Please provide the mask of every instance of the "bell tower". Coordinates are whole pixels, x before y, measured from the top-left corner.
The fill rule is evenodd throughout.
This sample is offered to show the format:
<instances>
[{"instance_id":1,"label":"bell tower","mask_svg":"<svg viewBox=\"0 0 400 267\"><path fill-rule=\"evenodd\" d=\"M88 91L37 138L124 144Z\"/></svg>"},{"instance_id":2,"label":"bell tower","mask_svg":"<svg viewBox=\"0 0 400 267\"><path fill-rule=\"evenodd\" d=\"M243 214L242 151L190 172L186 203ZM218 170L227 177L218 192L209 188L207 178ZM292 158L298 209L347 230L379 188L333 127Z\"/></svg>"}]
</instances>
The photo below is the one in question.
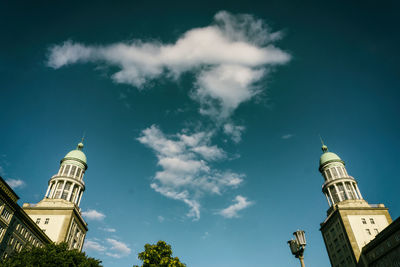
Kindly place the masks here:
<instances>
[{"instance_id":1,"label":"bell tower","mask_svg":"<svg viewBox=\"0 0 400 267\"><path fill-rule=\"evenodd\" d=\"M321 225L320 230L322 233L326 247L330 260L332 266L339 266L356 267L363 247L372 240L375 236L392 222L388 209L382 204L369 204L362 196L355 178L349 175L346 169L344 161L336 154L328 151L328 147L323 144L322 149L323 153L320 158L319 166L319 170L324 179L322 190L328 202L329 206L327 213L327 217Z\"/></svg>"},{"instance_id":2,"label":"bell tower","mask_svg":"<svg viewBox=\"0 0 400 267\"><path fill-rule=\"evenodd\" d=\"M79 207L85 187L83 179L85 173L87 169L87 160L86 156L82 150L84 146L82 142L78 144L76 149L69 152L60 162L60 166L58 172L49 179L47 190L44 197L39 203L35 204L23 203L23 209L31 218L49 237L52 241L58 243L63 242L67 242L70 249L76 249L81 250L88 229L87 224L83 218Z\"/></svg>"}]
</instances>

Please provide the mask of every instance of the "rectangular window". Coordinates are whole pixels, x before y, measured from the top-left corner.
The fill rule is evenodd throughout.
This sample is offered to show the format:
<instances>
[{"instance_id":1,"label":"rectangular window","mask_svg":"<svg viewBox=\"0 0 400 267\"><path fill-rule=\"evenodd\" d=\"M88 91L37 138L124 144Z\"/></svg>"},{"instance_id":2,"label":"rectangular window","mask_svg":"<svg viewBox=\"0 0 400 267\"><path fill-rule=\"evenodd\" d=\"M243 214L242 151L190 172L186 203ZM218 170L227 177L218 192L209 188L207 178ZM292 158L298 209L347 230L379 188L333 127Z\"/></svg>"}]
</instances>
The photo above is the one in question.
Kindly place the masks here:
<instances>
[{"instance_id":1,"label":"rectangular window","mask_svg":"<svg viewBox=\"0 0 400 267\"><path fill-rule=\"evenodd\" d=\"M369 229L365 229L368 235L372 235L370 230Z\"/></svg>"},{"instance_id":2,"label":"rectangular window","mask_svg":"<svg viewBox=\"0 0 400 267\"><path fill-rule=\"evenodd\" d=\"M64 172L64 175L68 175L70 169L70 165L66 165Z\"/></svg>"},{"instance_id":3,"label":"rectangular window","mask_svg":"<svg viewBox=\"0 0 400 267\"><path fill-rule=\"evenodd\" d=\"M345 185L348 192L350 196L350 199L356 199L355 193L354 192L349 182L346 182Z\"/></svg>"},{"instance_id":4,"label":"rectangular window","mask_svg":"<svg viewBox=\"0 0 400 267\"><path fill-rule=\"evenodd\" d=\"M36 224L40 224L41 218L37 218L36 220Z\"/></svg>"},{"instance_id":5,"label":"rectangular window","mask_svg":"<svg viewBox=\"0 0 400 267\"><path fill-rule=\"evenodd\" d=\"M77 172L76 177L79 178L82 170L79 168L78 168Z\"/></svg>"},{"instance_id":6,"label":"rectangular window","mask_svg":"<svg viewBox=\"0 0 400 267\"><path fill-rule=\"evenodd\" d=\"M375 224L374 219L372 218L370 218L370 222L371 224Z\"/></svg>"},{"instance_id":7,"label":"rectangular window","mask_svg":"<svg viewBox=\"0 0 400 267\"><path fill-rule=\"evenodd\" d=\"M365 218L361 218L361 222L364 224L368 224L366 222L366 219Z\"/></svg>"},{"instance_id":8,"label":"rectangular window","mask_svg":"<svg viewBox=\"0 0 400 267\"><path fill-rule=\"evenodd\" d=\"M347 198L347 194L346 196L343 184L340 183L338 184L337 185L339 192L340 195L343 200L346 200Z\"/></svg>"},{"instance_id":9,"label":"rectangular window","mask_svg":"<svg viewBox=\"0 0 400 267\"><path fill-rule=\"evenodd\" d=\"M72 166L71 172L70 176L74 176L75 175L76 167L77 166Z\"/></svg>"},{"instance_id":10,"label":"rectangular window","mask_svg":"<svg viewBox=\"0 0 400 267\"><path fill-rule=\"evenodd\" d=\"M334 177L337 178L338 176L338 172L337 174L336 168L333 168L331 169Z\"/></svg>"},{"instance_id":11,"label":"rectangular window","mask_svg":"<svg viewBox=\"0 0 400 267\"><path fill-rule=\"evenodd\" d=\"M332 187L329 187L333 200L334 203L340 202L338 194L336 191L336 188L334 186L330 186Z\"/></svg>"},{"instance_id":12,"label":"rectangular window","mask_svg":"<svg viewBox=\"0 0 400 267\"><path fill-rule=\"evenodd\" d=\"M9 211L4 208L1 214L2 217L6 220L8 220L11 214Z\"/></svg>"},{"instance_id":13,"label":"rectangular window","mask_svg":"<svg viewBox=\"0 0 400 267\"><path fill-rule=\"evenodd\" d=\"M49 224L49 218L47 218L46 217L44 225L45 224Z\"/></svg>"},{"instance_id":14,"label":"rectangular window","mask_svg":"<svg viewBox=\"0 0 400 267\"><path fill-rule=\"evenodd\" d=\"M332 177L331 173L329 169L327 169L326 172L328 180L331 180L332 178Z\"/></svg>"},{"instance_id":15,"label":"rectangular window","mask_svg":"<svg viewBox=\"0 0 400 267\"><path fill-rule=\"evenodd\" d=\"M379 230L378 229L374 229L375 234L378 234L379 232Z\"/></svg>"},{"instance_id":16,"label":"rectangular window","mask_svg":"<svg viewBox=\"0 0 400 267\"><path fill-rule=\"evenodd\" d=\"M340 175L340 177L343 177L344 175L342 171L341 167L338 167L337 169Z\"/></svg>"},{"instance_id":17,"label":"rectangular window","mask_svg":"<svg viewBox=\"0 0 400 267\"><path fill-rule=\"evenodd\" d=\"M62 166L59 172L59 175L63 175L62 174L64 170L65 166Z\"/></svg>"}]
</instances>

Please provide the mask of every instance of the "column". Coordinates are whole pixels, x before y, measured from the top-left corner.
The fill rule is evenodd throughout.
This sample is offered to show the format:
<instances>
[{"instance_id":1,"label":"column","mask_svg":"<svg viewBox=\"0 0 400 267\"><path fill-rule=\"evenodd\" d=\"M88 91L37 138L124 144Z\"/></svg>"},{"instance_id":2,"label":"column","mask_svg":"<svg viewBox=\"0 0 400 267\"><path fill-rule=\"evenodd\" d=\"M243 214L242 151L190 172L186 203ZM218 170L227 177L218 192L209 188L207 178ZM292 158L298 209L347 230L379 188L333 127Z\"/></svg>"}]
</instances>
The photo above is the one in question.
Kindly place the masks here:
<instances>
[{"instance_id":1,"label":"column","mask_svg":"<svg viewBox=\"0 0 400 267\"><path fill-rule=\"evenodd\" d=\"M332 206L329 200L329 198L327 194L325 192L324 195L325 195L328 202L329 206Z\"/></svg>"},{"instance_id":2,"label":"column","mask_svg":"<svg viewBox=\"0 0 400 267\"><path fill-rule=\"evenodd\" d=\"M50 193L50 198L54 198L55 192L57 188L59 181L58 180L54 182L54 186L51 192Z\"/></svg>"},{"instance_id":3,"label":"column","mask_svg":"<svg viewBox=\"0 0 400 267\"><path fill-rule=\"evenodd\" d=\"M330 191L330 189L331 188L327 187L329 196L331 200L333 206L334 203L335 205L335 202Z\"/></svg>"},{"instance_id":4,"label":"column","mask_svg":"<svg viewBox=\"0 0 400 267\"><path fill-rule=\"evenodd\" d=\"M52 182L50 182L48 188L46 192L45 197L48 197L49 192L52 186Z\"/></svg>"},{"instance_id":5,"label":"column","mask_svg":"<svg viewBox=\"0 0 400 267\"><path fill-rule=\"evenodd\" d=\"M354 184L356 190L359 195L360 199L364 199L363 198L360 191L359 190L358 185L356 184Z\"/></svg>"},{"instance_id":6,"label":"column","mask_svg":"<svg viewBox=\"0 0 400 267\"><path fill-rule=\"evenodd\" d=\"M79 207L83 193L83 191L81 191L81 192L77 206L78 205Z\"/></svg>"},{"instance_id":7,"label":"column","mask_svg":"<svg viewBox=\"0 0 400 267\"><path fill-rule=\"evenodd\" d=\"M74 199L72 202L75 202L73 203L77 204L79 196L81 191L81 187L78 187L78 189Z\"/></svg>"},{"instance_id":8,"label":"column","mask_svg":"<svg viewBox=\"0 0 400 267\"><path fill-rule=\"evenodd\" d=\"M61 199L66 185L66 180L64 180L64 181L61 192L60 197Z\"/></svg>"}]
</instances>

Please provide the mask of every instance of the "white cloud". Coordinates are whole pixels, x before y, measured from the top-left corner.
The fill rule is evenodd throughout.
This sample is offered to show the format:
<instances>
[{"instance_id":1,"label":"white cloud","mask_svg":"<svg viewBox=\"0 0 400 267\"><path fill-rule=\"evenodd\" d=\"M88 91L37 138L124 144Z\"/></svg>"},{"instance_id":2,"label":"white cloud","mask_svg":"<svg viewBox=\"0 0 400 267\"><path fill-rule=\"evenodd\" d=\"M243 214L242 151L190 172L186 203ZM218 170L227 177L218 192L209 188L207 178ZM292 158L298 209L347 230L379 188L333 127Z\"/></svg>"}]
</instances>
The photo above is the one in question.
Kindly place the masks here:
<instances>
[{"instance_id":1,"label":"white cloud","mask_svg":"<svg viewBox=\"0 0 400 267\"><path fill-rule=\"evenodd\" d=\"M226 218L235 218L239 217L238 212L248 207L254 203L252 202L247 200L247 198L239 195L237 195L234 201L237 202L224 209L219 211L220 212L216 213Z\"/></svg>"},{"instance_id":2,"label":"white cloud","mask_svg":"<svg viewBox=\"0 0 400 267\"><path fill-rule=\"evenodd\" d=\"M87 239L84 243L84 250L90 250L100 252L102 252L106 250L106 247L100 244L99 242Z\"/></svg>"},{"instance_id":3,"label":"white cloud","mask_svg":"<svg viewBox=\"0 0 400 267\"><path fill-rule=\"evenodd\" d=\"M112 228L105 228L99 227L99 229L103 231L112 233L116 232L116 229Z\"/></svg>"},{"instance_id":4,"label":"white cloud","mask_svg":"<svg viewBox=\"0 0 400 267\"><path fill-rule=\"evenodd\" d=\"M282 135L281 138L284 139L289 139L294 137L294 134L284 134L286 135Z\"/></svg>"},{"instance_id":5,"label":"white cloud","mask_svg":"<svg viewBox=\"0 0 400 267\"><path fill-rule=\"evenodd\" d=\"M242 134L245 129L245 127L243 126L234 125L233 123L227 123L223 126L223 130L225 134L230 136L231 138L235 143L239 143L240 142L242 138Z\"/></svg>"},{"instance_id":6,"label":"white cloud","mask_svg":"<svg viewBox=\"0 0 400 267\"><path fill-rule=\"evenodd\" d=\"M128 246L128 245L120 241L114 240L116 239L107 238L106 241L112 246L108 249L112 251L113 252L107 252L106 255L116 258L121 258L127 256L131 253L131 249Z\"/></svg>"},{"instance_id":7,"label":"white cloud","mask_svg":"<svg viewBox=\"0 0 400 267\"><path fill-rule=\"evenodd\" d=\"M9 178L5 180L10 187L14 189L18 188L23 187L26 185L24 181L20 179L13 179Z\"/></svg>"},{"instance_id":8,"label":"white cloud","mask_svg":"<svg viewBox=\"0 0 400 267\"><path fill-rule=\"evenodd\" d=\"M200 219L200 209L201 205L199 199L205 194L222 194L226 189L238 187L243 181L244 175L235 173L230 171L221 171L216 169L211 166L213 162L220 160L226 157L225 152L220 148L215 145L210 145L213 132L198 132L193 134L181 133L169 136L164 135L158 127L154 125L142 131L142 135L138 139L139 142L148 146L153 149L158 159L158 165L163 169L155 173L154 182L150 185L155 191L165 196L173 199L182 201L190 207L190 211L187 215L195 220Z\"/></svg>"},{"instance_id":9,"label":"white cloud","mask_svg":"<svg viewBox=\"0 0 400 267\"><path fill-rule=\"evenodd\" d=\"M102 213L93 209L89 209L89 210L82 212L82 214L86 219L91 220L103 220L106 216Z\"/></svg>"},{"instance_id":10,"label":"white cloud","mask_svg":"<svg viewBox=\"0 0 400 267\"><path fill-rule=\"evenodd\" d=\"M233 15L225 11L220 11L214 17L214 23L205 27L191 29L184 33L173 43L147 42L140 40L103 46L93 46L67 41L62 44L51 47L48 60L48 65L56 69L70 64L90 62L115 66L120 69L111 76L115 82L129 84L140 89L148 85L150 81L164 76L173 79L178 79L183 72L193 72L196 80L190 96L201 104L200 113L211 116L216 119L227 119L240 104L251 99L263 89L258 83L269 74L269 69L275 66L287 63L290 59L290 55L274 45L274 42L281 38L281 32L272 32L263 21L246 14L238 15Z\"/></svg>"}]
</instances>

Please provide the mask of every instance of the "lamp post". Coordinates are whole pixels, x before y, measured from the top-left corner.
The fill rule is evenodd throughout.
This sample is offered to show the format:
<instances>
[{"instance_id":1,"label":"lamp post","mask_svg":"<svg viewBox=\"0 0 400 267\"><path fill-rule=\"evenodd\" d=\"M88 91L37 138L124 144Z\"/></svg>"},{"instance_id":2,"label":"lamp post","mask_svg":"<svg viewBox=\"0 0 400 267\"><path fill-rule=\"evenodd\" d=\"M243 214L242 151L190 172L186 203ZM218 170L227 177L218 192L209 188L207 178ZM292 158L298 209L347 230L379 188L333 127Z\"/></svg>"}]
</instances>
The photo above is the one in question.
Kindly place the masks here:
<instances>
[{"instance_id":1,"label":"lamp post","mask_svg":"<svg viewBox=\"0 0 400 267\"><path fill-rule=\"evenodd\" d=\"M301 230L297 230L297 231L293 233L295 240L289 240L288 243L290 247L292 254L295 255L296 258L299 258L301 265L301 267L305 267L304 260L304 252L306 244L305 236L305 232Z\"/></svg>"}]
</instances>

